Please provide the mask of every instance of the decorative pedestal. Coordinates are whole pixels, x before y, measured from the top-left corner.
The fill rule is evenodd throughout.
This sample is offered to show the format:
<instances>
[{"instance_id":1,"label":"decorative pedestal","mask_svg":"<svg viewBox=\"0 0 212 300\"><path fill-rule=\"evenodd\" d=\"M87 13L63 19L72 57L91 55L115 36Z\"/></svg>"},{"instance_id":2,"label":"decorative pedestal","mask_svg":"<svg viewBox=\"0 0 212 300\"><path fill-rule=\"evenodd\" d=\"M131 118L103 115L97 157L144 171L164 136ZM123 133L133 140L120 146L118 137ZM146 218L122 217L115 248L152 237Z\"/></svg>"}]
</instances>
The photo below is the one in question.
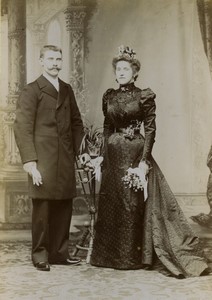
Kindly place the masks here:
<instances>
[{"instance_id":1,"label":"decorative pedestal","mask_svg":"<svg viewBox=\"0 0 212 300\"><path fill-rule=\"evenodd\" d=\"M0 200L1 198L0 205L0 229L29 229L31 226L31 201L28 196L27 180L26 176L20 168L14 169L11 171L1 171L0 176Z\"/></svg>"}]
</instances>

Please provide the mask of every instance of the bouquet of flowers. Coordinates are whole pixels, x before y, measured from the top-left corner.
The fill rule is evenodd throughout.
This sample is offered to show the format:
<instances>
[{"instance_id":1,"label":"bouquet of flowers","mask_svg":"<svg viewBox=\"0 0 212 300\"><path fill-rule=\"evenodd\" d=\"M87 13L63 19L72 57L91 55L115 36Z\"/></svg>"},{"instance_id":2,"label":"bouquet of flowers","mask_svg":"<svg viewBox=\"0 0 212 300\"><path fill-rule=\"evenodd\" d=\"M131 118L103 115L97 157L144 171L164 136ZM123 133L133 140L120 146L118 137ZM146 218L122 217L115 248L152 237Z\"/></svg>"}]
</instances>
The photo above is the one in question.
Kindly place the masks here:
<instances>
[{"instance_id":1,"label":"bouquet of flowers","mask_svg":"<svg viewBox=\"0 0 212 300\"><path fill-rule=\"evenodd\" d=\"M131 168L131 167L126 171L126 175L122 178L122 180L126 188L130 188L134 191L136 192L139 190L143 190L144 192L144 198L146 201L147 197L147 187L148 181L145 174L142 169L138 167L134 168Z\"/></svg>"}]
</instances>

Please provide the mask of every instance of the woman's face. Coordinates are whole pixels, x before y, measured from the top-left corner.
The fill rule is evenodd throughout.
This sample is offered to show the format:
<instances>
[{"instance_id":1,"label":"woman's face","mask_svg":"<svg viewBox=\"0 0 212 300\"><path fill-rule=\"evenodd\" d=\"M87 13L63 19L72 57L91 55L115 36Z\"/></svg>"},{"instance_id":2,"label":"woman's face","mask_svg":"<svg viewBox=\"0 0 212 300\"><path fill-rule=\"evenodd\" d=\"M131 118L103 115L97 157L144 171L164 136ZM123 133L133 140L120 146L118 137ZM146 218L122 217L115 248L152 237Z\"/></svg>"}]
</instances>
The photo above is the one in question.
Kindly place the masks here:
<instances>
[{"instance_id":1,"label":"woman's face","mask_svg":"<svg viewBox=\"0 0 212 300\"><path fill-rule=\"evenodd\" d=\"M134 75L135 75L132 68L130 63L126 61L118 61L116 65L115 73L116 77L117 80L120 85L124 85L130 83L134 81Z\"/></svg>"}]
</instances>

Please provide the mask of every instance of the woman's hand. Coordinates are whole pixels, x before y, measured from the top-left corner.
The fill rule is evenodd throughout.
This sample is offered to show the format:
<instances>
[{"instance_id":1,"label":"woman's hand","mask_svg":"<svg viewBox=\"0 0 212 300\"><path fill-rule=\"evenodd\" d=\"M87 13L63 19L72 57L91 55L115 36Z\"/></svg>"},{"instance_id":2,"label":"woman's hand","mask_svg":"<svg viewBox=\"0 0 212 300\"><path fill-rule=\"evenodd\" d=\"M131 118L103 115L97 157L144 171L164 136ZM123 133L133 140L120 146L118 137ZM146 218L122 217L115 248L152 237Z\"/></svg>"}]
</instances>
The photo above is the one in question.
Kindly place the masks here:
<instances>
[{"instance_id":1,"label":"woman's hand","mask_svg":"<svg viewBox=\"0 0 212 300\"><path fill-rule=\"evenodd\" d=\"M149 173L149 169L150 169L148 164L144 161L141 161L138 166L138 167L145 176Z\"/></svg>"}]
</instances>

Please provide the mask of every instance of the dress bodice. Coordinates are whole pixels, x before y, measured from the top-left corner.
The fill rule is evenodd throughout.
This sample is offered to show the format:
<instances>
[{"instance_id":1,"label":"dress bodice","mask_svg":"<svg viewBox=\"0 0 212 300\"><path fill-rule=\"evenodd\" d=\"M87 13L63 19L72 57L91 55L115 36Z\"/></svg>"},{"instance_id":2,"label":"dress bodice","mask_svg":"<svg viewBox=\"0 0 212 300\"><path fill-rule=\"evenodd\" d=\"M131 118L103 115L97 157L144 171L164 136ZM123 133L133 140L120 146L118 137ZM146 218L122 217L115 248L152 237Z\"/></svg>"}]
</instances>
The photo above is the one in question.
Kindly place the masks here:
<instances>
[{"instance_id":1,"label":"dress bodice","mask_svg":"<svg viewBox=\"0 0 212 300\"><path fill-rule=\"evenodd\" d=\"M103 109L104 115L108 117L108 122L116 128L121 127L126 127L134 121L137 120L143 122L145 118L146 114L150 107L155 106L154 97L155 99L155 94L149 89L142 90L134 85L134 82L125 86L121 86L118 90L111 89L107 90L103 97Z\"/></svg>"},{"instance_id":2,"label":"dress bodice","mask_svg":"<svg viewBox=\"0 0 212 300\"><path fill-rule=\"evenodd\" d=\"M118 129L116 128L125 128L137 121L144 124L145 140L145 145L144 149L143 158L146 160L151 153L152 146L154 142L156 128L155 121L155 102L154 100L156 96L150 88L142 90L134 85L134 83L131 83L124 86L120 86L119 89L111 89L107 90L103 96L103 101L102 105L103 111L105 117L104 124L104 131L106 138Z\"/></svg>"}]
</instances>

